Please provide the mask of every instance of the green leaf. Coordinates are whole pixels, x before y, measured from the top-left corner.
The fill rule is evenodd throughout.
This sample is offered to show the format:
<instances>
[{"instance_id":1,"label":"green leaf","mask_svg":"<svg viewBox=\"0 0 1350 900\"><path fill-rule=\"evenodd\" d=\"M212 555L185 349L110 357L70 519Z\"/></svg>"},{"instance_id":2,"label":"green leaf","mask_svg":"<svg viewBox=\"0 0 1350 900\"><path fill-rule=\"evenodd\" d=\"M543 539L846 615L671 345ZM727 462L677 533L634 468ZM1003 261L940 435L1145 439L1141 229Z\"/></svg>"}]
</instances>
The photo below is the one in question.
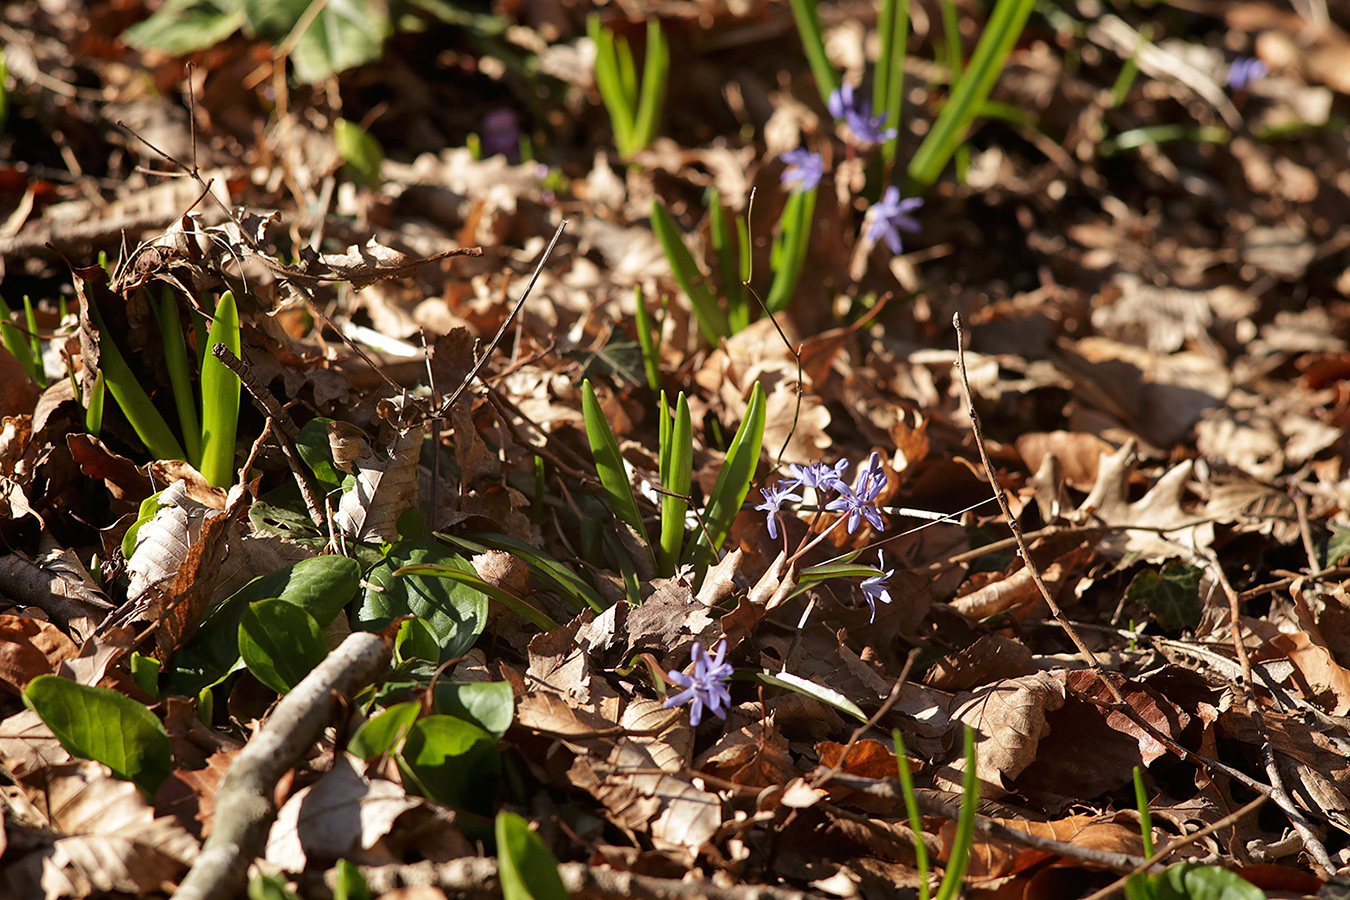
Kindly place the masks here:
<instances>
[{"instance_id":1,"label":"green leaf","mask_svg":"<svg viewBox=\"0 0 1350 900\"><path fill-rule=\"evenodd\" d=\"M712 540L711 548L700 530L699 540L691 544L685 553L685 562L691 562L696 555L706 562L711 560L724 542L749 490L759 459L765 425L765 409L766 403L761 385L756 382L743 420L731 443L728 453L712 490L702 519Z\"/></svg>"},{"instance_id":2,"label":"green leaf","mask_svg":"<svg viewBox=\"0 0 1350 900\"><path fill-rule=\"evenodd\" d=\"M113 690L83 685L52 675L40 675L31 680L23 695L24 703L36 713L51 730L63 747L74 756L98 761L106 765L119 777L132 782L148 797L152 797L172 771L172 756L168 735L159 719L141 704Z\"/></svg>"},{"instance_id":3,"label":"green leaf","mask_svg":"<svg viewBox=\"0 0 1350 900\"><path fill-rule=\"evenodd\" d=\"M327 656L327 648L322 629L314 617L298 606L280 599L270 599L251 604L243 613L238 632L239 651L248 669L259 681L279 694L285 694L297 684Z\"/></svg>"},{"instance_id":4,"label":"green leaf","mask_svg":"<svg viewBox=\"0 0 1350 900\"><path fill-rule=\"evenodd\" d=\"M175 292L168 284L162 284L158 301L152 296L150 300L162 338L166 363L184 444L190 463L199 468L202 464L202 430L197 408L196 393Z\"/></svg>"},{"instance_id":5,"label":"green leaf","mask_svg":"<svg viewBox=\"0 0 1350 900\"><path fill-rule=\"evenodd\" d=\"M1350 529L1333 524L1331 537L1328 542L1326 556L1326 565L1331 566L1340 565L1350 554Z\"/></svg>"},{"instance_id":6,"label":"green leaf","mask_svg":"<svg viewBox=\"0 0 1350 900\"><path fill-rule=\"evenodd\" d=\"M932 128L913 157L907 171L910 181L922 189L935 183L965 137L967 132L995 84L1009 53L1016 42L1034 5L1036 0L998 0L966 70L954 88Z\"/></svg>"},{"instance_id":7,"label":"green leaf","mask_svg":"<svg viewBox=\"0 0 1350 900\"><path fill-rule=\"evenodd\" d=\"M1132 580L1126 591L1125 598L1127 602L1139 602L1146 606L1161 627L1170 631L1195 628L1199 624L1202 611L1198 587L1204 572L1200 569L1177 561L1169 561L1159 571L1143 570Z\"/></svg>"},{"instance_id":8,"label":"green leaf","mask_svg":"<svg viewBox=\"0 0 1350 900\"><path fill-rule=\"evenodd\" d=\"M297 894L289 889L286 876L279 875L259 875L251 879L248 885L247 892L249 900L300 900Z\"/></svg>"},{"instance_id":9,"label":"green leaf","mask_svg":"<svg viewBox=\"0 0 1350 900\"><path fill-rule=\"evenodd\" d=\"M766 671L756 674L757 679L764 683L783 688L811 697L839 710L865 723L868 719L867 715L854 703L838 692L787 672L770 673Z\"/></svg>"},{"instance_id":10,"label":"green leaf","mask_svg":"<svg viewBox=\"0 0 1350 900\"><path fill-rule=\"evenodd\" d=\"M965 725L963 731L963 754L965 762L961 804L955 835L950 849L947 867L935 900L951 900L961 893L964 874L969 864L975 826L975 816L979 801L979 784L974 729L969 725Z\"/></svg>"},{"instance_id":11,"label":"green leaf","mask_svg":"<svg viewBox=\"0 0 1350 900\"><path fill-rule=\"evenodd\" d=\"M319 483L319 487L329 492L340 490L346 474L337 469L333 461L330 441L328 435L328 427L334 420L316 416L302 427L296 441L297 450L302 460L312 471Z\"/></svg>"},{"instance_id":12,"label":"green leaf","mask_svg":"<svg viewBox=\"0 0 1350 900\"><path fill-rule=\"evenodd\" d=\"M226 291L217 304L206 344L208 349L201 368L202 410L202 453L201 474L213 486L227 488L235 482L234 457L240 407L241 385L238 377L209 351L218 343L224 344L237 358L241 355L240 328L237 308L232 292Z\"/></svg>"},{"instance_id":13,"label":"green leaf","mask_svg":"<svg viewBox=\"0 0 1350 900\"><path fill-rule=\"evenodd\" d=\"M900 130L903 99L903 85L909 21L907 0L882 0L877 30L880 40L880 49L874 82L873 98L876 110L886 115L885 124ZM898 135L884 143L882 149L883 162L888 166L894 159L899 139Z\"/></svg>"},{"instance_id":14,"label":"green leaf","mask_svg":"<svg viewBox=\"0 0 1350 900\"><path fill-rule=\"evenodd\" d=\"M360 581L361 569L355 560L339 556L322 556L305 560L249 582L208 614L193 637L173 658L174 670L170 673L165 689L166 694L195 695L203 688L218 681L234 669L240 660L237 636L244 612L251 604L264 599L278 598L304 609L323 627L329 625L343 608L355 598Z\"/></svg>"},{"instance_id":15,"label":"green leaf","mask_svg":"<svg viewBox=\"0 0 1350 900\"><path fill-rule=\"evenodd\" d=\"M153 698L159 698L159 676L162 666L160 660L133 651L130 657L130 669L132 677L139 688Z\"/></svg>"},{"instance_id":16,"label":"green leaf","mask_svg":"<svg viewBox=\"0 0 1350 900\"><path fill-rule=\"evenodd\" d=\"M413 701L392 705L373 716L363 723L352 736L347 749L364 760L369 761L392 751L399 743L421 714L421 703Z\"/></svg>"},{"instance_id":17,"label":"green leaf","mask_svg":"<svg viewBox=\"0 0 1350 900\"><path fill-rule=\"evenodd\" d=\"M124 30L121 37L132 47L141 51L152 49L174 56L180 56L213 46L223 41L243 26L245 18L239 3L226 0L168 0L152 16Z\"/></svg>"},{"instance_id":18,"label":"green leaf","mask_svg":"<svg viewBox=\"0 0 1350 900\"><path fill-rule=\"evenodd\" d=\"M399 756L400 768L422 795L449 806L485 814L491 814L493 796L501 770L501 762L494 738L482 728L461 719L442 715L433 715L419 720L411 727Z\"/></svg>"},{"instance_id":19,"label":"green leaf","mask_svg":"<svg viewBox=\"0 0 1350 900\"><path fill-rule=\"evenodd\" d=\"M1262 890L1231 871L1218 867L1189 862L1184 862L1170 866L1158 875L1133 874L1127 882L1125 894L1129 900L1263 900L1267 896Z\"/></svg>"},{"instance_id":20,"label":"green leaf","mask_svg":"<svg viewBox=\"0 0 1350 900\"><path fill-rule=\"evenodd\" d=\"M622 156L627 156L632 142L635 112L632 102L627 98L613 31L601 25L599 13L590 13L587 18L587 28L588 36L596 48L595 71L595 81L602 100L609 114L616 146Z\"/></svg>"},{"instance_id":21,"label":"green leaf","mask_svg":"<svg viewBox=\"0 0 1350 900\"><path fill-rule=\"evenodd\" d=\"M425 622L415 617L411 617L401 622L395 638L395 663L403 663L413 660L439 661L439 645L436 636ZM400 570L401 575L406 570Z\"/></svg>"},{"instance_id":22,"label":"green leaf","mask_svg":"<svg viewBox=\"0 0 1350 900\"><path fill-rule=\"evenodd\" d=\"M473 574L472 564L435 541L427 540L400 543L392 548L384 561L372 569L366 578L367 586L353 621L353 627L376 632L401 616L414 615L424 620L440 642L440 662L462 655L473 645L486 623L489 601L485 593L469 585L441 578L412 574L400 576L396 571L407 565L442 564Z\"/></svg>"},{"instance_id":23,"label":"green leaf","mask_svg":"<svg viewBox=\"0 0 1350 900\"><path fill-rule=\"evenodd\" d=\"M487 595L490 599L515 612L542 630L550 631L560 626L559 624L522 599L517 598L504 590L486 582L474 571L465 571L457 566L435 564L431 565L412 565L401 568L395 573L400 575L413 574L445 578L470 586Z\"/></svg>"},{"instance_id":24,"label":"green leaf","mask_svg":"<svg viewBox=\"0 0 1350 900\"><path fill-rule=\"evenodd\" d=\"M582 388L583 412L587 436L600 480L606 492L611 508L619 519L631 527L640 537L650 552L651 544L642 521L617 442L589 381L584 381Z\"/></svg>"},{"instance_id":25,"label":"green leaf","mask_svg":"<svg viewBox=\"0 0 1350 900\"><path fill-rule=\"evenodd\" d=\"M525 819L511 812L502 811L496 816L495 831L498 856L498 875L504 900L567 900L568 894L558 873L558 862L542 839L529 826Z\"/></svg>"},{"instance_id":26,"label":"green leaf","mask_svg":"<svg viewBox=\"0 0 1350 900\"><path fill-rule=\"evenodd\" d=\"M498 739L502 737L510 726L514 715L514 694L509 683L503 681L474 683L460 682L436 682L433 694L433 707L436 714L453 716L478 725Z\"/></svg>"},{"instance_id":27,"label":"green leaf","mask_svg":"<svg viewBox=\"0 0 1350 900\"><path fill-rule=\"evenodd\" d=\"M690 410L683 391L677 397L673 422L667 424L662 397L662 429L670 428L661 449L662 469L661 475L662 487L671 493L661 496L661 533L658 554L658 572L665 576L673 575L680 555L685 529L685 517L688 506L687 497L691 489L693 444Z\"/></svg>"},{"instance_id":28,"label":"green leaf","mask_svg":"<svg viewBox=\"0 0 1350 900\"><path fill-rule=\"evenodd\" d=\"M669 51L657 16L650 16L647 21L647 41L640 98L634 119L633 151L648 146L655 138L664 104L670 63Z\"/></svg>"},{"instance_id":29,"label":"green leaf","mask_svg":"<svg viewBox=\"0 0 1350 900\"><path fill-rule=\"evenodd\" d=\"M660 373L659 369L661 336L651 319L646 308L641 284L634 286L636 310L636 326L638 339L642 354L642 359L648 386L654 392L660 390Z\"/></svg>"},{"instance_id":30,"label":"green leaf","mask_svg":"<svg viewBox=\"0 0 1350 900\"><path fill-rule=\"evenodd\" d=\"M770 312L777 313L787 308L794 297L809 246L817 189L813 188L804 192L790 194L779 223L780 231L772 247L774 276L765 304Z\"/></svg>"},{"instance_id":31,"label":"green leaf","mask_svg":"<svg viewBox=\"0 0 1350 900\"><path fill-rule=\"evenodd\" d=\"M382 5L368 0L328 0L300 36L290 55L297 79L305 83L313 84L329 76L378 59L382 53L383 43L390 31L390 23ZM242 0L250 30L277 45L285 41L312 5L312 0Z\"/></svg>"},{"instance_id":32,"label":"green leaf","mask_svg":"<svg viewBox=\"0 0 1350 900\"><path fill-rule=\"evenodd\" d=\"M140 528L154 518L160 508L158 500L163 492L159 491L151 495L142 501L139 508L137 519L128 530L121 543L121 551L124 557L129 559L134 551L136 539Z\"/></svg>"},{"instance_id":33,"label":"green leaf","mask_svg":"<svg viewBox=\"0 0 1350 900\"><path fill-rule=\"evenodd\" d=\"M653 199L651 218L653 230L671 267L676 280L690 301L704 338L715 347L720 339L731 334L728 321L716 298L704 283L704 279L692 255L684 243L682 235L673 219L658 199Z\"/></svg>"},{"instance_id":34,"label":"green leaf","mask_svg":"<svg viewBox=\"0 0 1350 900\"><path fill-rule=\"evenodd\" d=\"M346 173L350 179L369 188L377 188L382 182L381 169L384 158L384 153L378 141L358 124L339 117L334 124L334 134L337 147L346 164Z\"/></svg>"},{"instance_id":35,"label":"green leaf","mask_svg":"<svg viewBox=\"0 0 1350 900\"><path fill-rule=\"evenodd\" d=\"M333 886L333 900L370 900L370 892L369 887L358 866L347 859L339 859L335 865L336 880Z\"/></svg>"},{"instance_id":36,"label":"green leaf","mask_svg":"<svg viewBox=\"0 0 1350 900\"><path fill-rule=\"evenodd\" d=\"M815 0L790 0L794 20L823 104L828 104L829 95L840 86L839 76L828 61L824 45L823 32Z\"/></svg>"}]
</instances>

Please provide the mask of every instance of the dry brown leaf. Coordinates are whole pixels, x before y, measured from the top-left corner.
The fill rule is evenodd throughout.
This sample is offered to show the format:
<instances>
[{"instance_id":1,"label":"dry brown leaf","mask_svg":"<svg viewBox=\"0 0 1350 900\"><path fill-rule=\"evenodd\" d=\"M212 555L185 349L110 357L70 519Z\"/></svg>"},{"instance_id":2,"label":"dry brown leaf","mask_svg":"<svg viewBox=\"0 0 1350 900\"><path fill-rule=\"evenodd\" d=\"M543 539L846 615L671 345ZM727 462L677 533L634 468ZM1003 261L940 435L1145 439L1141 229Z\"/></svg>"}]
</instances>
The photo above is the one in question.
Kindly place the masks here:
<instances>
[{"instance_id":1,"label":"dry brown leaf","mask_svg":"<svg viewBox=\"0 0 1350 900\"><path fill-rule=\"evenodd\" d=\"M1327 648L1316 643L1308 632L1281 633L1270 640L1269 645L1284 654L1294 665L1296 673L1294 679L1306 699L1320 706L1332 716L1345 716L1350 710L1350 671L1338 663Z\"/></svg>"},{"instance_id":2,"label":"dry brown leaf","mask_svg":"<svg viewBox=\"0 0 1350 900\"><path fill-rule=\"evenodd\" d=\"M389 541L397 540L397 520L404 512L418 506L418 462L427 423L419 423L400 430L388 449L388 459L382 459L372 454L361 456L351 461L356 477L354 486L343 494L333 517L334 525L344 534L356 540L378 539Z\"/></svg>"},{"instance_id":3,"label":"dry brown leaf","mask_svg":"<svg viewBox=\"0 0 1350 900\"><path fill-rule=\"evenodd\" d=\"M31 679L41 674L54 674L62 661L76 657L79 647L53 624L35 619L9 615L0 615L0 688L15 695L21 693Z\"/></svg>"},{"instance_id":4,"label":"dry brown leaf","mask_svg":"<svg viewBox=\"0 0 1350 900\"><path fill-rule=\"evenodd\" d=\"M26 709L12 715L0 722L0 761L9 772L19 779L49 767L69 762L72 757L61 745L48 727L35 712Z\"/></svg>"},{"instance_id":5,"label":"dry brown leaf","mask_svg":"<svg viewBox=\"0 0 1350 900\"><path fill-rule=\"evenodd\" d=\"M1035 760L1039 744L1050 732L1046 714L1063 706L1066 697L1064 686L1049 673L1039 673L1001 681L954 698L952 720L975 728L977 736L976 760L982 797L996 798L1008 794L1012 781ZM961 774L965 768L965 759L959 758L935 771L935 783L944 790L960 790Z\"/></svg>"},{"instance_id":6,"label":"dry brown leaf","mask_svg":"<svg viewBox=\"0 0 1350 900\"><path fill-rule=\"evenodd\" d=\"M1045 822L995 817L993 821L1010 829L1091 850L1142 856L1143 845L1138 827L1102 820L1100 816L1083 814ZM1057 858L1052 853L978 835L973 843L967 876L976 880L992 879L1024 871L1048 859ZM941 831L943 857L948 859L956 830L956 823L949 821L943 824Z\"/></svg>"},{"instance_id":7,"label":"dry brown leaf","mask_svg":"<svg viewBox=\"0 0 1350 900\"><path fill-rule=\"evenodd\" d=\"M1046 457L1052 455L1059 461L1061 474L1065 483L1078 490L1088 490L1097 480L1099 458L1114 451L1113 447L1096 435L1063 431L1026 433L1017 438L1015 445L1028 470L1034 472L1038 470Z\"/></svg>"}]
</instances>

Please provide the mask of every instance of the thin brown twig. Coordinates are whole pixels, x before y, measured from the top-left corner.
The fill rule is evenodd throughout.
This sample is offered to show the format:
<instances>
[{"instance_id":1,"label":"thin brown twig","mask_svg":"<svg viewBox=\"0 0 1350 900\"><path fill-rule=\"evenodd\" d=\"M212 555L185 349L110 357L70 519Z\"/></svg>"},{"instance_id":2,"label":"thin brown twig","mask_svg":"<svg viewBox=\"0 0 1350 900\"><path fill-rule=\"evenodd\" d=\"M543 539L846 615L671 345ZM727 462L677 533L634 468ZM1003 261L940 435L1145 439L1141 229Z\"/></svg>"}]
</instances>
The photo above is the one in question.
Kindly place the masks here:
<instances>
[{"instance_id":1,"label":"thin brown twig","mask_svg":"<svg viewBox=\"0 0 1350 900\"><path fill-rule=\"evenodd\" d=\"M962 390L969 412L973 437L984 469L1001 510L1017 544L1018 551L1034 583L1056 619L1077 648L1080 654L1105 685L1115 701L1123 707L1128 706L1123 696L1112 681L1105 676L1103 667L1069 621L1045 584L1030 552L1029 547L997 477L986 447L978 414L975 407L968 379L964 347L964 331L961 315L957 313L952 316L957 338L957 363Z\"/></svg>"}]
</instances>

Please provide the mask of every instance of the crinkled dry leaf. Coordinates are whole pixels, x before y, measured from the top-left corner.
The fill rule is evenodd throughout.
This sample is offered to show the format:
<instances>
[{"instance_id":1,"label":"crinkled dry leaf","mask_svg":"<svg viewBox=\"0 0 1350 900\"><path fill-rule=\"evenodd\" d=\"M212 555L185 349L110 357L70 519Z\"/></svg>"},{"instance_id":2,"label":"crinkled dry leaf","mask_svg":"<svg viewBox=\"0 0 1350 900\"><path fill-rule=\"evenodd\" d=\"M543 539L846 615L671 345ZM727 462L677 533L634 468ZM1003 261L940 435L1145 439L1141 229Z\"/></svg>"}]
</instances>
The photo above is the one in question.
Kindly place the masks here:
<instances>
[{"instance_id":1,"label":"crinkled dry leaf","mask_svg":"<svg viewBox=\"0 0 1350 900\"><path fill-rule=\"evenodd\" d=\"M997 798L1009 792L1012 781L1034 762L1040 741L1051 733L1046 714L1063 706L1066 697L1064 685L1049 673L1038 673L1002 681L956 697L952 717L960 725L971 725L977 732L976 759L982 797ZM961 774L965 768L965 759L959 758L935 771L935 784L947 790L960 790Z\"/></svg>"},{"instance_id":2,"label":"crinkled dry leaf","mask_svg":"<svg viewBox=\"0 0 1350 900\"><path fill-rule=\"evenodd\" d=\"M356 477L352 488L344 492L333 518L334 524L342 533L357 540L397 540L397 520L405 511L418 507L418 482L417 469L426 423L420 423L402 429L389 447L389 458L385 460L372 455L361 456L352 462Z\"/></svg>"},{"instance_id":3,"label":"crinkled dry leaf","mask_svg":"<svg viewBox=\"0 0 1350 900\"><path fill-rule=\"evenodd\" d=\"M41 620L10 615L0 615L0 687L12 694L19 694L33 677L44 674L54 674L60 662L77 656L78 649L73 641L52 624Z\"/></svg>"}]
</instances>

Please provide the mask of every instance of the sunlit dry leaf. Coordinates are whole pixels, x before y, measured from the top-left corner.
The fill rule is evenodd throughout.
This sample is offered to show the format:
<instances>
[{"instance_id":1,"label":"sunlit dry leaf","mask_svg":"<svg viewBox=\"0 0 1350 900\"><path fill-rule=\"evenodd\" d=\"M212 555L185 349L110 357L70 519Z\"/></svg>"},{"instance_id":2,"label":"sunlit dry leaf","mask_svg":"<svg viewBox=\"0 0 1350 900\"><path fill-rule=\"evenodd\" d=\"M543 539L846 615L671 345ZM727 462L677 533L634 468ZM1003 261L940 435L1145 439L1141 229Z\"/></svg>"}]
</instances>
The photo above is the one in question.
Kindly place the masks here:
<instances>
[{"instance_id":1,"label":"sunlit dry leaf","mask_svg":"<svg viewBox=\"0 0 1350 900\"><path fill-rule=\"evenodd\" d=\"M1015 830L1078 847L1105 852L1141 856L1143 847L1138 827L1110 821L1103 821L1101 816L1077 815L1044 823L1022 819L994 818L995 822ZM977 835L973 847L967 875L973 879L988 879L1018 873L1055 856L1051 853ZM940 830L944 857L949 855L956 824L948 820Z\"/></svg>"},{"instance_id":2,"label":"sunlit dry leaf","mask_svg":"<svg viewBox=\"0 0 1350 900\"><path fill-rule=\"evenodd\" d=\"M416 508L418 500L417 466L426 424L421 423L403 428L390 446L388 460L369 455L360 457L353 462L356 478L354 486L343 494L333 518L334 524L342 533L357 540L380 539L390 541L397 539L397 520L406 510Z\"/></svg>"},{"instance_id":3,"label":"sunlit dry leaf","mask_svg":"<svg viewBox=\"0 0 1350 900\"><path fill-rule=\"evenodd\" d=\"M35 619L9 615L0 615L0 685L5 691L16 695L22 692L32 678L42 674L53 674L61 661L72 658L78 654L77 646L53 624Z\"/></svg>"},{"instance_id":4,"label":"sunlit dry leaf","mask_svg":"<svg viewBox=\"0 0 1350 900\"><path fill-rule=\"evenodd\" d=\"M958 723L971 725L977 731L976 760L982 797L996 798L1007 793L1013 780L1034 761L1039 744L1051 732L1046 719L1047 712L1061 708L1065 700L1065 687L1047 672L1005 680L957 697L953 717ZM935 771L935 783L947 790L960 790L961 776L966 764L962 758Z\"/></svg>"},{"instance_id":5,"label":"sunlit dry leaf","mask_svg":"<svg viewBox=\"0 0 1350 900\"><path fill-rule=\"evenodd\" d=\"M1318 645L1307 632L1280 633L1269 642L1272 647L1285 654L1298 670L1295 680L1307 700L1319 704L1328 713L1335 716L1344 716L1350 709L1350 672L1338 663L1326 647Z\"/></svg>"}]
</instances>

